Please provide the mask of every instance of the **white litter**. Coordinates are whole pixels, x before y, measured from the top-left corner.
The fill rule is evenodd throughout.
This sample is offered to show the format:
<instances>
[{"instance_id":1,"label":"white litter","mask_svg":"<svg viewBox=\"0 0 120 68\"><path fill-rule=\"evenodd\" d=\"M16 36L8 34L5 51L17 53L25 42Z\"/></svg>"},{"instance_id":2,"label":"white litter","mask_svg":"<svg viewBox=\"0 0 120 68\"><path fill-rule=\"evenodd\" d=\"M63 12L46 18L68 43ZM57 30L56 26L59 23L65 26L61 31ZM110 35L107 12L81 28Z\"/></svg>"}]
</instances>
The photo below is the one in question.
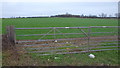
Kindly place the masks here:
<instances>
[{"instance_id":1,"label":"white litter","mask_svg":"<svg viewBox=\"0 0 120 68\"><path fill-rule=\"evenodd\" d=\"M102 26L105 28L107 26Z\"/></svg>"},{"instance_id":2,"label":"white litter","mask_svg":"<svg viewBox=\"0 0 120 68\"><path fill-rule=\"evenodd\" d=\"M57 40L53 41L56 42L57 42Z\"/></svg>"},{"instance_id":3,"label":"white litter","mask_svg":"<svg viewBox=\"0 0 120 68\"><path fill-rule=\"evenodd\" d=\"M64 27L67 28L71 28L69 27Z\"/></svg>"},{"instance_id":4,"label":"white litter","mask_svg":"<svg viewBox=\"0 0 120 68\"><path fill-rule=\"evenodd\" d=\"M95 58L95 55L91 54L88 56L91 58Z\"/></svg>"},{"instance_id":5,"label":"white litter","mask_svg":"<svg viewBox=\"0 0 120 68\"><path fill-rule=\"evenodd\" d=\"M75 46L78 47L80 46Z\"/></svg>"},{"instance_id":6,"label":"white litter","mask_svg":"<svg viewBox=\"0 0 120 68\"><path fill-rule=\"evenodd\" d=\"M54 57L54 59L61 59L58 57Z\"/></svg>"}]
</instances>

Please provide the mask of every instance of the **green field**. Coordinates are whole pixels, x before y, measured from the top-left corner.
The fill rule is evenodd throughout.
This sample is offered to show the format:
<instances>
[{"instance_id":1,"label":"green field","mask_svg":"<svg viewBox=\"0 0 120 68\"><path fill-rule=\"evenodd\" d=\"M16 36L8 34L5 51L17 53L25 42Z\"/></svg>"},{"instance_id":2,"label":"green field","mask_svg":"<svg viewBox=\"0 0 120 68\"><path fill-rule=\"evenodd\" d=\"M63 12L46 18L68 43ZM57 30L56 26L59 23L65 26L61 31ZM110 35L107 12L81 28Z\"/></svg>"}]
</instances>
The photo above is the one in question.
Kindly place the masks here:
<instances>
[{"instance_id":1,"label":"green field","mask_svg":"<svg viewBox=\"0 0 120 68\"><path fill-rule=\"evenodd\" d=\"M31 57L32 55L32 59L38 60L38 66L53 66L57 65L62 66L94 66L113 66L118 65L118 52L117 50L113 50L113 51L94 52L91 54L94 54L96 57L93 59L88 57L88 55L91 53L83 53L75 54L59 55L42 56L36 56L36 54L30 54ZM93 26L118 26L118 20L116 19L101 19L81 18L20 18L16 19L3 19L2 22L2 28L3 32L1 33L5 34L5 27L10 25L14 25L17 28L25 28L42 27L76 27ZM48 32L50 30L46 30L42 29L43 30L16 30L16 34L19 35L36 34L43 34ZM116 32L118 28L95 28L90 30L92 30L92 32ZM59 30L63 33L81 33L79 29L61 29ZM40 39L41 36L32 36L28 37L17 37L17 40L30 39ZM84 35L67 35L67 37L71 38L80 37L84 37ZM92 34L92 36L96 36L111 35L116 35L114 34ZM46 37L42 39L50 39L54 37L52 36L46 36ZM19 61L20 63L25 64L25 63L22 57ZM66 38L61 35L55 37L59 38ZM89 32L87 31L89 30L85 29L84 28L85 32ZM55 57L57 57L60 59L55 59ZM33 64L35 63L33 62L29 62ZM110 45L106 45L104 46L108 46ZM55 33L60 33L58 32L57 32ZM113 45L112 45L110 46L115 46ZM9 59L10 61L12 60L10 59ZM17 63L18 59L16 62ZM53 33L52 31L51 33ZM101 46L103 46L102 44ZM28 61L27 63L29 63Z\"/></svg>"},{"instance_id":2,"label":"green field","mask_svg":"<svg viewBox=\"0 0 120 68\"><path fill-rule=\"evenodd\" d=\"M117 21L119 20L115 19L97 19L85 18L87 19L83 18L19 18L17 19L4 19L2 20L2 24L3 28L2 26L3 32L2 32L4 35L5 31L5 27L10 25L14 25L17 28L27 28L42 27L79 27L94 26L118 26L118 22ZM44 29L40 30L16 30L16 35L21 35L36 34L45 34L51 30L48 29ZM92 32L113 32L117 31L117 28L96 28L92 29ZM81 33L80 29L58 29L62 32L61 33ZM18 39L39 39L43 36L42 35L40 36L22 36L16 38ZM67 38L84 37L86 35L67 35ZM52 36L47 36L44 38L41 39L50 39L54 37ZM56 38L66 38L62 36L64 35L57 35ZM108 35L108 34L93 34L93 36L104 35ZM89 30L85 29L84 28L85 32L89 32L87 31ZM56 33L60 33L61 32L56 31ZM114 34L110 34L109 35L113 35ZM53 32L54 31L50 32L53 33Z\"/></svg>"},{"instance_id":3,"label":"green field","mask_svg":"<svg viewBox=\"0 0 120 68\"><path fill-rule=\"evenodd\" d=\"M33 54L32 53L32 58L37 59L42 61L39 61L40 65L51 66L57 66L55 65L60 66L118 66L118 60L119 62L118 57L118 51L117 50L115 51L110 51L96 52L91 53L93 54L96 56L93 60L93 58L89 58L88 56L90 53L85 53L71 54L61 55L57 55L43 56L37 56ZM57 57L60 59L55 59L55 57Z\"/></svg>"}]
</instances>

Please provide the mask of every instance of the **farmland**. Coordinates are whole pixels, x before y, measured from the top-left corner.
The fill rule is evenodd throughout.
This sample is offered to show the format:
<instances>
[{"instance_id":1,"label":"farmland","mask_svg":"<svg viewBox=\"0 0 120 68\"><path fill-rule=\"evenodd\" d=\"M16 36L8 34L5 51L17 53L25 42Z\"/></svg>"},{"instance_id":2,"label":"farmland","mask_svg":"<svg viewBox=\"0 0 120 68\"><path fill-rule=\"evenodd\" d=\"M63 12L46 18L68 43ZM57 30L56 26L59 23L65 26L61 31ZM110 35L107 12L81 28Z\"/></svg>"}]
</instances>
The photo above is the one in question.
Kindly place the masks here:
<instances>
[{"instance_id":1,"label":"farmland","mask_svg":"<svg viewBox=\"0 0 120 68\"><path fill-rule=\"evenodd\" d=\"M32 57L33 60L37 60L39 62L37 62L38 64L33 63L35 62L25 61L25 58L23 56L26 54L23 54L22 58L19 58L19 62L17 63L18 60L14 60L16 61L16 63L12 62L10 59L6 59L9 61L14 64L11 65L19 65L18 64L21 63L19 64L24 65L24 62L27 65L25 62L27 62L29 66L29 62L33 67L34 64L40 66L53 66L57 65L61 66L65 65L70 66L103 66L113 66L118 65L118 51L116 50L112 50L114 51L93 52L92 55L93 53L96 57L93 59L89 58L88 56L91 52L90 53L86 53L70 54L53 55L45 56L37 56L37 54L33 53L27 54ZM17 28L26 28L43 27L78 27L95 26L118 26L118 20L116 19L101 19L83 18L18 18L16 19L3 19L2 26L3 32L1 33L5 34L5 27L10 25L14 25ZM20 35L35 34L45 34L51 30L47 29L43 29L39 30L35 29L37 30L16 30L16 35ZM92 32L117 32L117 28L92 28ZM41 36L27 36L25 37L17 36L17 40L25 40L36 39L40 39ZM79 29L58 29L63 33L81 33ZM84 35L67 35L69 39L70 38L74 38L85 37ZM110 34L93 34L90 36L101 36L114 35L118 35L116 34L112 34L108 33ZM54 37L52 36L46 36L46 37L42 39L51 39ZM115 45L98 45L101 46L118 46L114 44ZM58 35L57 38L64 38L66 37L62 36ZM3 57L8 58L7 53L2 54L6 56ZM88 30L86 29L84 29L87 34ZM21 49L23 48L17 47L17 49ZM55 59L55 57L58 57L58 59ZM4 62L5 64L3 65L8 65ZM54 33L54 31L50 33ZM56 33L60 33L58 32L56 31Z\"/></svg>"},{"instance_id":2,"label":"farmland","mask_svg":"<svg viewBox=\"0 0 120 68\"><path fill-rule=\"evenodd\" d=\"M17 28L27 28L42 27L79 27L94 26L117 26L118 24L117 19L96 19L88 18L90 19L85 18L87 19L83 18L20 18L16 19L3 19L3 24L2 22L3 28L2 26L3 32L4 35L5 31L5 27L9 25L13 25ZM40 30L16 30L16 34L19 35L35 34L45 34L51 30L48 29L44 29ZM93 32L98 32L99 29L99 32L111 32L109 31L114 32L118 30L115 28L109 28L111 29L107 28L104 29L100 28L95 28L97 29L92 29ZM61 29L59 30L63 33L80 33L80 30L78 29ZM27 39L38 39L43 36L32 36L20 37L22 36L16 38L20 40ZM81 37L78 35L67 35L69 39L70 38ZM54 36L47 36L46 38L42 38L45 39L50 39ZM56 37L58 38L64 38L64 37L59 35L59 36ZM103 34L94 34L94 36L101 35ZM84 35L80 35L83 37L84 37ZM87 32L87 29L84 30ZM60 33L58 32L56 31L56 33ZM53 33L52 31L51 33Z\"/></svg>"}]
</instances>

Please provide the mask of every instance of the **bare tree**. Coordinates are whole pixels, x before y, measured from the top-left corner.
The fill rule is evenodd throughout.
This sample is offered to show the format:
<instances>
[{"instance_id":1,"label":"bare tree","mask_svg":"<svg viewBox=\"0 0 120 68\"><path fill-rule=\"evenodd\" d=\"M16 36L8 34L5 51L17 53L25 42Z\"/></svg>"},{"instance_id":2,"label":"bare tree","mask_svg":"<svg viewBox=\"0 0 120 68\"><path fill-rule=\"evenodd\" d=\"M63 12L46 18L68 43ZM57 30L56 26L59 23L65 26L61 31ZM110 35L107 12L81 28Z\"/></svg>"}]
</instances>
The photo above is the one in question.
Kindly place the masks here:
<instances>
[{"instance_id":1,"label":"bare tree","mask_svg":"<svg viewBox=\"0 0 120 68\"><path fill-rule=\"evenodd\" d=\"M82 14L81 17L84 17L84 14Z\"/></svg>"},{"instance_id":2,"label":"bare tree","mask_svg":"<svg viewBox=\"0 0 120 68\"><path fill-rule=\"evenodd\" d=\"M120 18L120 13L118 13L118 18Z\"/></svg>"},{"instance_id":3,"label":"bare tree","mask_svg":"<svg viewBox=\"0 0 120 68\"><path fill-rule=\"evenodd\" d=\"M102 18L107 17L107 14L102 13L98 16L100 17L104 17Z\"/></svg>"},{"instance_id":4,"label":"bare tree","mask_svg":"<svg viewBox=\"0 0 120 68\"><path fill-rule=\"evenodd\" d=\"M118 13L115 13L115 17L118 17Z\"/></svg>"},{"instance_id":5,"label":"bare tree","mask_svg":"<svg viewBox=\"0 0 120 68\"><path fill-rule=\"evenodd\" d=\"M112 15L109 15L109 17L112 17Z\"/></svg>"}]
</instances>

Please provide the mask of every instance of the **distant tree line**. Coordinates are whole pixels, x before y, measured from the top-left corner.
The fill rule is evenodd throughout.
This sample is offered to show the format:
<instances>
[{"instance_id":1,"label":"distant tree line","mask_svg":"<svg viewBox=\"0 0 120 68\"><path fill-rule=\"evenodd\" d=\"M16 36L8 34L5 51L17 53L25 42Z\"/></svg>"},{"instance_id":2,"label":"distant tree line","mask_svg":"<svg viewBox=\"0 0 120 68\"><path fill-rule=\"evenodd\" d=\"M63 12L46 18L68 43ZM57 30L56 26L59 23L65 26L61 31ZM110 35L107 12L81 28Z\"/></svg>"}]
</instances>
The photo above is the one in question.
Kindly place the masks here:
<instances>
[{"instance_id":1,"label":"distant tree line","mask_svg":"<svg viewBox=\"0 0 120 68\"><path fill-rule=\"evenodd\" d=\"M10 17L13 18L49 18L49 16L41 16L29 17L22 17L18 16L20 17Z\"/></svg>"},{"instance_id":2,"label":"distant tree line","mask_svg":"<svg viewBox=\"0 0 120 68\"><path fill-rule=\"evenodd\" d=\"M117 13L116 12L114 16L110 15L108 16L107 14L103 13L99 14L98 16L96 15L83 15L85 14L79 15L74 15L66 13L66 14L59 15L51 16L52 17L71 17L84 18L120 18L120 12L119 14Z\"/></svg>"},{"instance_id":3,"label":"distant tree line","mask_svg":"<svg viewBox=\"0 0 120 68\"><path fill-rule=\"evenodd\" d=\"M84 14L79 15L75 15L67 13L65 14L58 15L50 16L40 16L26 17L19 17L21 16L17 17L9 17L12 18L44 18L57 17L70 17L83 18L120 18L120 13L115 13L114 16L105 14L106 13L102 13L98 15L90 15L92 14L88 15L84 15Z\"/></svg>"}]
</instances>

